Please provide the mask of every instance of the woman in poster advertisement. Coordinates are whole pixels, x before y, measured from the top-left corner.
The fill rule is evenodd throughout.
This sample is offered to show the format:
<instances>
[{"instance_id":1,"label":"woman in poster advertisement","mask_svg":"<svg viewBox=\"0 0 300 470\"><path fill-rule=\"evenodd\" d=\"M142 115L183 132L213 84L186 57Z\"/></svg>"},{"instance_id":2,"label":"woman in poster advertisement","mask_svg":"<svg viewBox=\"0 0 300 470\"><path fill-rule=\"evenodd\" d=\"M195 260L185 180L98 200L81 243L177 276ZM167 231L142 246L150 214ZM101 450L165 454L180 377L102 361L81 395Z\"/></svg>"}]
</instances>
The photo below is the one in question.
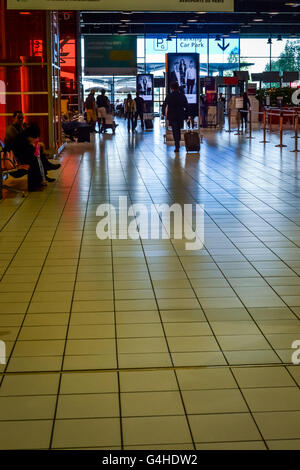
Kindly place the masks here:
<instances>
[{"instance_id":1,"label":"woman in poster advertisement","mask_svg":"<svg viewBox=\"0 0 300 470\"><path fill-rule=\"evenodd\" d=\"M179 85L185 87L186 85L186 78L187 68L186 63L184 59L182 59L180 60L179 69L180 77L180 81Z\"/></svg>"},{"instance_id":2,"label":"woman in poster advertisement","mask_svg":"<svg viewBox=\"0 0 300 470\"><path fill-rule=\"evenodd\" d=\"M189 68L188 66L186 77L187 75L187 94L193 94L196 81L196 68L195 68L193 60L190 60L189 63Z\"/></svg>"}]
</instances>

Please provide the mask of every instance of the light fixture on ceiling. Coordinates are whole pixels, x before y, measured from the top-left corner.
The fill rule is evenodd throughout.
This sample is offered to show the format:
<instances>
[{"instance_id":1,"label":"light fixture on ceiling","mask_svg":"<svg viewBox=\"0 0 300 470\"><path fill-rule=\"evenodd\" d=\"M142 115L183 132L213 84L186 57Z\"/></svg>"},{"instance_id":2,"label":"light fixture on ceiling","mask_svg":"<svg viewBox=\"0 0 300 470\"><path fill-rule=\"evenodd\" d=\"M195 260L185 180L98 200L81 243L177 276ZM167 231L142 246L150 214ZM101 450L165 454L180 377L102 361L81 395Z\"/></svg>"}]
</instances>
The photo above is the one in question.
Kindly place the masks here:
<instances>
[{"instance_id":1,"label":"light fixture on ceiling","mask_svg":"<svg viewBox=\"0 0 300 470\"><path fill-rule=\"evenodd\" d=\"M296 33L293 33L289 36L292 38L296 38L297 37Z\"/></svg>"},{"instance_id":2,"label":"light fixture on ceiling","mask_svg":"<svg viewBox=\"0 0 300 470\"><path fill-rule=\"evenodd\" d=\"M180 34L178 33L183 33L183 30L179 29L177 29L176 28L175 33Z\"/></svg>"},{"instance_id":3,"label":"light fixture on ceiling","mask_svg":"<svg viewBox=\"0 0 300 470\"><path fill-rule=\"evenodd\" d=\"M188 28L191 26L187 24L183 24L179 27L182 28Z\"/></svg>"},{"instance_id":4,"label":"light fixture on ceiling","mask_svg":"<svg viewBox=\"0 0 300 470\"><path fill-rule=\"evenodd\" d=\"M172 41L172 38L170 34L169 36L168 34L167 41Z\"/></svg>"},{"instance_id":5,"label":"light fixture on ceiling","mask_svg":"<svg viewBox=\"0 0 300 470\"><path fill-rule=\"evenodd\" d=\"M287 6L289 6L294 8L300 6L300 3L290 2L284 4Z\"/></svg>"},{"instance_id":6,"label":"light fixture on ceiling","mask_svg":"<svg viewBox=\"0 0 300 470\"><path fill-rule=\"evenodd\" d=\"M199 20L197 19L193 18L195 19L192 18L187 20L187 21L191 23L195 23Z\"/></svg>"},{"instance_id":7,"label":"light fixture on ceiling","mask_svg":"<svg viewBox=\"0 0 300 470\"><path fill-rule=\"evenodd\" d=\"M269 15L277 15L280 13L278 12L268 12Z\"/></svg>"},{"instance_id":8,"label":"light fixture on ceiling","mask_svg":"<svg viewBox=\"0 0 300 470\"><path fill-rule=\"evenodd\" d=\"M121 19L120 21L126 23L128 23L132 20L128 19Z\"/></svg>"},{"instance_id":9,"label":"light fixture on ceiling","mask_svg":"<svg viewBox=\"0 0 300 470\"><path fill-rule=\"evenodd\" d=\"M230 36L230 34L222 34L222 38L229 38Z\"/></svg>"},{"instance_id":10,"label":"light fixture on ceiling","mask_svg":"<svg viewBox=\"0 0 300 470\"><path fill-rule=\"evenodd\" d=\"M247 23L246 23L241 26L244 28L252 28L250 27L252 26Z\"/></svg>"},{"instance_id":11,"label":"light fixture on ceiling","mask_svg":"<svg viewBox=\"0 0 300 470\"><path fill-rule=\"evenodd\" d=\"M253 22L263 22L263 19L261 18L255 18L254 17Z\"/></svg>"},{"instance_id":12,"label":"light fixture on ceiling","mask_svg":"<svg viewBox=\"0 0 300 470\"><path fill-rule=\"evenodd\" d=\"M277 40L278 41L282 41L282 35L278 35Z\"/></svg>"},{"instance_id":13,"label":"light fixture on ceiling","mask_svg":"<svg viewBox=\"0 0 300 470\"><path fill-rule=\"evenodd\" d=\"M195 14L202 15L207 13L203 11L199 11L194 13L197 13Z\"/></svg>"},{"instance_id":14,"label":"light fixture on ceiling","mask_svg":"<svg viewBox=\"0 0 300 470\"><path fill-rule=\"evenodd\" d=\"M133 14L133 11L122 11L122 14L129 15Z\"/></svg>"},{"instance_id":15,"label":"light fixture on ceiling","mask_svg":"<svg viewBox=\"0 0 300 470\"><path fill-rule=\"evenodd\" d=\"M238 30L233 30L232 29L231 34L237 34L241 32Z\"/></svg>"}]
</instances>

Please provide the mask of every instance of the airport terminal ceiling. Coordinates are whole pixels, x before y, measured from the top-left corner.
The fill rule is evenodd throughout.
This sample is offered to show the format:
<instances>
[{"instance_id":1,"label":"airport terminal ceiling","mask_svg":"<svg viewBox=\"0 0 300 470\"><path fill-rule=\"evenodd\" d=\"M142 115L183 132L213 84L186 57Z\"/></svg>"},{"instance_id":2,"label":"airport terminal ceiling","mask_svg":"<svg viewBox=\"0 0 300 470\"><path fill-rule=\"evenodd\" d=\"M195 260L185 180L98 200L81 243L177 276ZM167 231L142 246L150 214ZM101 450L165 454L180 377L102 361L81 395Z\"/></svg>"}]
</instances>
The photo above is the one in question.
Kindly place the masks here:
<instances>
[{"instance_id":1,"label":"airport terminal ceiling","mask_svg":"<svg viewBox=\"0 0 300 470\"><path fill-rule=\"evenodd\" d=\"M183 29L183 33L190 34L205 34L210 33L229 34L233 31L248 35L281 34L297 34L300 29L300 3L292 2L285 2L281 0L270 0L256 1L236 0L234 6L234 12L206 11L181 12L169 11L152 12L148 11L81 11L81 31L85 34L119 34L120 28L124 30L122 34L169 34L174 33L176 29Z\"/></svg>"}]
</instances>

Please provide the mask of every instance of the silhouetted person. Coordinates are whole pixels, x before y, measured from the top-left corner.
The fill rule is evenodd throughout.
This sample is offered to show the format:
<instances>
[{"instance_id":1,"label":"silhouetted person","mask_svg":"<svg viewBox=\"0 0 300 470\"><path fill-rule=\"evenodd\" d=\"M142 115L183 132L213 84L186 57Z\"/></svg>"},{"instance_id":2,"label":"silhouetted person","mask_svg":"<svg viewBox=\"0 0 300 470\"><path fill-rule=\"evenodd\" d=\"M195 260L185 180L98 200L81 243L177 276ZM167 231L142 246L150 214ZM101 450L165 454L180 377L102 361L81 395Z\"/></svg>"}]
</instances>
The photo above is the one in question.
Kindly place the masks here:
<instances>
[{"instance_id":1,"label":"silhouetted person","mask_svg":"<svg viewBox=\"0 0 300 470\"><path fill-rule=\"evenodd\" d=\"M177 82L173 82L171 85L172 92L166 98L163 104L162 113L165 117L167 107L167 118L172 129L175 145L175 152L178 152L180 148L181 128L183 127L183 123L188 109L188 103L185 95L179 90L179 86Z\"/></svg>"},{"instance_id":2,"label":"silhouetted person","mask_svg":"<svg viewBox=\"0 0 300 470\"><path fill-rule=\"evenodd\" d=\"M249 112L247 112L251 105L250 101L246 92L244 92L243 95L243 106L240 112L241 114L242 130L245 123L245 130L247 129L248 113Z\"/></svg>"},{"instance_id":3,"label":"silhouetted person","mask_svg":"<svg viewBox=\"0 0 300 470\"><path fill-rule=\"evenodd\" d=\"M136 97L134 101L136 102L135 124L135 129L137 126L137 121L140 116L141 126L142 130L144 130L144 110L145 104L144 100L139 94L139 92L137 92L136 95Z\"/></svg>"}]
</instances>

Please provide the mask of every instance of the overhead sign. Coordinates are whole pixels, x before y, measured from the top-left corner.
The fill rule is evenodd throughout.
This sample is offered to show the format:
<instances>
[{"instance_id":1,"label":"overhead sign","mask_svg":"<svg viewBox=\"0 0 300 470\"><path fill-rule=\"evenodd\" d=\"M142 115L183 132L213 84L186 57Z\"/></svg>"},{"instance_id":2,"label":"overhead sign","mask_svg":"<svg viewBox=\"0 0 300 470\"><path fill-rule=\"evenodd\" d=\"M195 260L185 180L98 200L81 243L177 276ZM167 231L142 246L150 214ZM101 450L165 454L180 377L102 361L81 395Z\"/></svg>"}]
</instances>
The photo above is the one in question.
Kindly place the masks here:
<instances>
[{"instance_id":1,"label":"overhead sign","mask_svg":"<svg viewBox=\"0 0 300 470\"><path fill-rule=\"evenodd\" d=\"M111 0L7 0L7 9L26 10L84 10L103 11L107 10L122 11L126 10L137 11L190 11L221 12L234 11L234 0L143 0L143 3L139 0L114 0L113 4Z\"/></svg>"},{"instance_id":2,"label":"overhead sign","mask_svg":"<svg viewBox=\"0 0 300 470\"><path fill-rule=\"evenodd\" d=\"M115 74L134 75L137 73L137 40L136 36L102 35L84 36L84 71L85 75L111 75Z\"/></svg>"}]
</instances>

